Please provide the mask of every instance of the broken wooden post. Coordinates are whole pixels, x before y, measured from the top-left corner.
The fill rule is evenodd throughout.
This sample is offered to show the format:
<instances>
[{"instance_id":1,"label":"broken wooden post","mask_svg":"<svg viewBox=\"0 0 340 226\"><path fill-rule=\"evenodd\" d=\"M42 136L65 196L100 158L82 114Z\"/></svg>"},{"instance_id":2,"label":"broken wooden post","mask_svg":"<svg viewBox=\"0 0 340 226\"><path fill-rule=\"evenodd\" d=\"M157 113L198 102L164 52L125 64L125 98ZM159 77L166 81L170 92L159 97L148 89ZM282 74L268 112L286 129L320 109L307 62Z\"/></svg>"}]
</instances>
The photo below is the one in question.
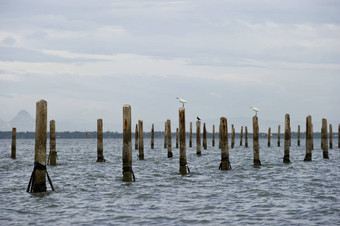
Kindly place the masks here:
<instances>
[{"instance_id":1,"label":"broken wooden post","mask_svg":"<svg viewBox=\"0 0 340 226\"><path fill-rule=\"evenodd\" d=\"M97 162L105 162L105 160L103 154L103 120L101 119L97 119Z\"/></svg>"},{"instance_id":2,"label":"broken wooden post","mask_svg":"<svg viewBox=\"0 0 340 226\"><path fill-rule=\"evenodd\" d=\"M332 124L329 124L329 149L332 149L333 148L333 144L332 137L333 139L332 128Z\"/></svg>"},{"instance_id":3,"label":"broken wooden post","mask_svg":"<svg viewBox=\"0 0 340 226\"><path fill-rule=\"evenodd\" d=\"M139 137L138 130L138 124L136 124L135 131L135 150L138 150L138 135Z\"/></svg>"},{"instance_id":4,"label":"broken wooden post","mask_svg":"<svg viewBox=\"0 0 340 226\"><path fill-rule=\"evenodd\" d=\"M12 136L11 151L11 158L14 159L16 158L16 128L12 128Z\"/></svg>"},{"instance_id":5,"label":"broken wooden post","mask_svg":"<svg viewBox=\"0 0 340 226\"><path fill-rule=\"evenodd\" d=\"M231 136L232 134L231 140L232 138L231 143L231 148L234 148L235 138L235 131L233 123L232 125L232 132Z\"/></svg>"},{"instance_id":6,"label":"broken wooden post","mask_svg":"<svg viewBox=\"0 0 340 226\"><path fill-rule=\"evenodd\" d=\"M290 131L290 116L291 115L287 114L285 116L285 126L284 143L284 155L283 162L286 163L290 163L290 147L289 142L291 134Z\"/></svg>"},{"instance_id":7,"label":"broken wooden post","mask_svg":"<svg viewBox=\"0 0 340 226\"><path fill-rule=\"evenodd\" d=\"M176 148L178 148L178 140L179 138L178 135L179 137L178 132L178 128L176 128Z\"/></svg>"},{"instance_id":8,"label":"broken wooden post","mask_svg":"<svg viewBox=\"0 0 340 226\"><path fill-rule=\"evenodd\" d=\"M221 149L221 123L219 126L219 149Z\"/></svg>"},{"instance_id":9,"label":"broken wooden post","mask_svg":"<svg viewBox=\"0 0 340 226\"><path fill-rule=\"evenodd\" d=\"M34 159L35 159L33 172L32 172L28 187L27 188L27 192L34 192L32 193L41 192L46 192L46 174L49 181L51 187L54 192L54 189L50 178L47 172L46 167L46 151L47 129L47 103L45 100L41 100L36 103L36 118L35 141L35 155Z\"/></svg>"},{"instance_id":10,"label":"broken wooden post","mask_svg":"<svg viewBox=\"0 0 340 226\"><path fill-rule=\"evenodd\" d=\"M203 123L203 146L204 150L207 150L207 136L206 125L207 124Z\"/></svg>"},{"instance_id":11,"label":"broken wooden post","mask_svg":"<svg viewBox=\"0 0 340 226\"><path fill-rule=\"evenodd\" d=\"M323 150L323 158L329 159L328 152L328 140L327 136L328 138L327 125L327 119L323 118L322 121L321 138L322 145L321 146Z\"/></svg>"},{"instance_id":12,"label":"broken wooden post","mask_svg":"<svg viewBox=\"0 0 340 226\"><path fill-rule=\"evenodd\" d=\"M305 161L312 161L312 150L313 142L312 135L313 137L312 128L312 118L310 115L306 117L306 154L304 160Z\"/></svg>"},{"instance_id":13,"label":"broken wooden post","mask_svg":"<svg viewBox=\"0 0 340 226\"><path fill-rule=\"evenodd\" d=\"M246 125L245 128L245 147L248 148L248 130Z\"/></svg>"},{"instance_id":14,"label":"broken wooden post","mask_svg":"<svg viewBox=\"0 0 340 226\"><path fill-rule=\"evenodd\" d=\"M192 147L192 122L190 122L190 128L189 141L189 147Z\"/></svg>"},{"instance_id":15,"label":"broken wooden post","mask_svg":"<svg viewBox=\"0 0 340 226\"><path fill-rule=\"evenodd\" d=\"M48 164L51 165L55 166L56 164L57 155L56 148L56 141L55 124L55 120L51 120L50 123L50 150L48 160Z\"/></svg>"},{"instance_id":16,"label":"broken wooden post","mask_svg":"<svg viewBox=\"0 0 340 226\"><path fill-rule=\"evenodd\" d=\"M255 116L253 118L253 155L254 159L253 160L254 166L260 166L261 164L259 154L259 133L258 118L259 117Z\"/></svg>"},{"instance_id":17,"label":"broken wooden post","mask_svg":"<svg viewBox=\"0 0 340 226\"><path fill-rule=\"evenodd\" d=\"M151 135L151 149L154 149L154 124L152 124Z\"/></svg>"},{"instance_id":18,"label":"broken wooden post","mask_svg":"<svg viewBox=\"0 0 340 226\"><path fill-rule=\"evenodd\" d=\"M123 108L123 148L122 152L123 172L123 181L127 182L131 182L133 178L135 181L135 177L132 168L132 152L131 131L131 106L129 105L124 105Z\"/></svg>"},{"instance_id":19,"label":"broken wooden post","mask_svg":"<svg viewBox=\"0 0 340 226\"><path fill-rule=\"evenodd\" d=\"M215 125L213 125L212 139L212 147L216 146L215 145Z\"/></svg>"},{"instance_id":20,"label":"broken wooden post","mask_svg":"<svg viewBox=\"0 0 340 226\"><path fill-rule=\"evenodd\" d=\"M300 137L301 139L300 132L300 125L298 125L298 140L297 143L299 147L300 145Z\"/></svg>"},{"instance_id":21,"label":"broken wooden post","mask_svg":"<svg viewBox=\"0 0 340 226\"><path fill-rule=\"evenodd\" d=\"M269 126L268 131L268 139L267 146L270 147L271 143L271 129Z\"/></svg>"},{"instance_id":22,"label":"broken wooden post","mask_svg":"<svg viewBox=\"0 0 340 226\"><path fill-rule=\"evenodd\" d=\"M200 123L202 123L198 120L197 122L196 120L196 151L197 155L201 155L201 143L200 128Z\"/></svg>"},{"instance_id":23,"label":"broken wooden post","mask_svg":"<svg viewBox=\"0 0 340 226\"><path fill-rule=\"evenodd\" d=\"M231 167L229 159L228 140L228 135L227 120L225 117L221 117L220 119L221 137L221 162L219 168L221 170L227 170L231 169Z\"/></svg>"},{"instance_id":24,"label":"broken wooden post","mask_svg":"<svg viewBox=\"0 0 340 226\"><path fill-rule=\"evenodd\" d=\"M242 146L243 134L243 126L241 126L240 140L240 146Z\"/></svg>"},{"instance_id":25,"label":"broken wooden post","mask_svg":"<svg viewBox=\"0 0 340 226\"><path fill-rule=\"evenodd\" d=\"M167 144L168 154L168 158L169 158L173 157L172 148L171 133L171 121L172 120L168 119L166 125L166 130Z\"/></svg>"},{"instance_id":26,"label":"broken wooden post","mask_svg":"<svg viewBox=\"0 0 340 226\"><path fill-rule=\"evenodd\" d=\"M338 148L340 148L340 124L338 124Z\"/></svg>"},{"instance_id":27,"label":"broken wooden post","mask_svg":"<svg viewBox=\"0 0 340 226\"><path fill-rule=\"evenodd\" d=\"M139 160L144 160L144 147L143 130L143 122L142 120L138 120L138 139L139 143L138 141L139 154L138 156Z\"/></svg>"},{"instance_id":28,"label":"broken wooden post","mask_svg":"<svg viewBox=\"0 0 340 226\"><path fill-rule=\"evenodd\" d=\"M280 147L280 125L278 125L278 136L277 140L278 138L277 143L278 147Z\"/></svg>"},{"instance_id":29,"label":"broken wooden post","mask_svg":"<svg viewBox=\"0 0 340 226\"><path fill-rule=\"evenodd\" d=\"M185 108L180 108L179 111L179 127L180 145L179 167L179 170L180 174L184 175L191 171L189 170L187 165L186 152L186 140L185 121Z\"/></svg>"}]
</instances>

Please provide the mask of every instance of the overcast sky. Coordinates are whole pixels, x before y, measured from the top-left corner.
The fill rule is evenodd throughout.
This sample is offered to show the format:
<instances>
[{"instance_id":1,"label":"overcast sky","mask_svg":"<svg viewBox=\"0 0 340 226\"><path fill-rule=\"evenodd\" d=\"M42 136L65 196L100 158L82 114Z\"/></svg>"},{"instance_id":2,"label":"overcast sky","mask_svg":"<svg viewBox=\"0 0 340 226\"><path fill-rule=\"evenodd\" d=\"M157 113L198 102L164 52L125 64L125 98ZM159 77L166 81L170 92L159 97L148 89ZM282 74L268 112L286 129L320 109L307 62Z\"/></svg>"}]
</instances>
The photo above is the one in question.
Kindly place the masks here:
<instances>
[{"instance_id":1,"label":"overcast sky","mask_svg":"<svg viewBox=\"0 0 340 226\"><path fill-rule=\"evenodd\" d=\"M206 123L210 132L212 124L218 124L221 116L227 117L229 125L234 122L237 131L241 125L252 128L251 119L254 114L250 107L255 106L260 109L259 117L260 131L267 131L269 125L275 133L279 122L283 129L284 115L289 112L293 131L299 123L305 131L305 117L312 114L315 131L319 131L322 118L327 118L336 132L340 117L340 1L336 0L187 0L150 0L146 1L118 0L70 0L66 1L54 0L0 0L0 118L9 122L20 110L25 109L35 118L36 101L44 98L48 103L48 120L55 119L57 131L74 130L95 131L97 118L103 118L105 130L122 132L122 106L129 103L132 108L132 117L134 125L141 118L144 122L144 130L150 130L153 122L156 130L163 130L166 119L172 119L174 129L178 124L178 110L181 106L176 97L187 99L186 110L187 131L190 121L195 122L197 115Z\"/></svg>"}]
</instances>

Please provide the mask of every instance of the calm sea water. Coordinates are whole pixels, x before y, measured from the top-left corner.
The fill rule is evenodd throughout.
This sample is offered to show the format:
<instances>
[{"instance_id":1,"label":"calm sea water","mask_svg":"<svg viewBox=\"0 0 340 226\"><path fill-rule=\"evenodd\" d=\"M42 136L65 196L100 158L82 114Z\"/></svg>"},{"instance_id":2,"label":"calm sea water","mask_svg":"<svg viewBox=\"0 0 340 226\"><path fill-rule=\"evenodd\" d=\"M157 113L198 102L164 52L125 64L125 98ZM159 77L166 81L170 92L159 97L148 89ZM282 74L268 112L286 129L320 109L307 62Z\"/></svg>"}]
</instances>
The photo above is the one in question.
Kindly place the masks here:
<instances>
[{"instance_id":1,"label":"calm sea water","mask_svg":"<svg viewBox=\"0 0 340 226\"><path fill-rule=\"evenodd\" d=\"M272 140L272 147L268 148L266 139L260 140L260 155L262 166L257 168L253 167L252 141L249 141L249 148L239 146L237 141L234 149L230 149L230 161L233 169L229 171L219 171L220 151L217 147L211 147L211 140L208 141L208 150L202 150L203 155L199 158L196 154L196 148L187 148L187 160L191 173L185 176L179 175L179 149L173 148L174 158L167 158L167 150L163 148L163 139L155 139L155 150L150 150L150 140L145 138L145 161L137 160L138 151L133 149L133 168L137 182L122 182L122 139L104 139L104 156L107 161L103 163L96 163L96 139L57 140L58 165L47 169L55 187L54 193L47 184L49 191L37 194L26 193L26 189L33 169L34 155L34 140L17 140L17 159L13 160L10 157L11 140L0 140L0 225L66 225L75 224L79 225L140 224L175 225L200 224L215 225L219 224L242 225L246 224L285 225L299 224L304 225L340 225L340 151L337 147L329 151L330 160L323 159L319 139L315 140L315 148L312 162L303 162L305 154L304 139L301 147L297 147L296 141L292 141L290 164L283 164L283 140L280 148L276 146L276 138Z\"/></svg>"}]
</instances>

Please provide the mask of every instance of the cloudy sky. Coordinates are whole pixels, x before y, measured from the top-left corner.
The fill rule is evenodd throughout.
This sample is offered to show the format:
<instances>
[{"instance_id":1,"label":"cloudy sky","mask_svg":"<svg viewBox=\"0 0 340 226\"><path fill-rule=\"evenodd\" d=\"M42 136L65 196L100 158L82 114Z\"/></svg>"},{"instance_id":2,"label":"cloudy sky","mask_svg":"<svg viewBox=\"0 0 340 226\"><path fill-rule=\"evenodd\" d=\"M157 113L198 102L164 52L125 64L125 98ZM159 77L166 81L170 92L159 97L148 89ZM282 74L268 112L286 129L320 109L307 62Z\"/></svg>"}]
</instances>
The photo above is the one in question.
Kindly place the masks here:
<instances>
[{"instance_id":1,"label":"cloudy sky","mask_svg":"<svg viewBox=\"0 0 340 226\"><path fill-rule=\"evenodd\" d=\"M328 119L336 129L340 119L340 1L334 0L186 0L177 1L173 0L71 0L67 1L53 0L0 0L0 118L9 122L20 110L25 109L34 117L36 100L45 99L48 103L48 120L55 119L57 131L74 130L95 131L97 118L103 118L105 131L122 131L122 108L124 104L131 104L133 124L139 119L144 120L144 129L149 130L153 122L157 130L163 130L165 119L172 119L174 129L178 124L178 109L180 105L175 97L182 97L188 101L186 108L187 130L190 122L195 120L198 114L209 127L219 123L219 117L224 116L228 118L228 123L234 123L237 129L242 125L250 127L253 113L249 108L254 105L260 109L259 120L261 131L267 131L269 125L276 132L278 123L283 124L285 114L289 112L294 132L298 123L305 129L305 117L312 114L315 130L319 130L322 117Z\"/></svg>"}]
</instances>

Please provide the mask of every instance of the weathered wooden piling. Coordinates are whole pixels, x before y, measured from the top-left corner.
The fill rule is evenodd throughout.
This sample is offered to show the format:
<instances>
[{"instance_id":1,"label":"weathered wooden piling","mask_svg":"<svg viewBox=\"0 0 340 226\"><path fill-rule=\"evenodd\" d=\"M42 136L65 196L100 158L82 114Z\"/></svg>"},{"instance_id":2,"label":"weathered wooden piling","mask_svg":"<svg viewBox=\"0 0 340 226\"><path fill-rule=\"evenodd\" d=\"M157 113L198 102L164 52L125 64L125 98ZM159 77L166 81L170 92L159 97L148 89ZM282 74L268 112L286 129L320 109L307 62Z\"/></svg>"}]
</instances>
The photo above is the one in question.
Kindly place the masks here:
<instances>
[{"instance_id":1,"label":"weathered wooden piling","mask_svg":"<svg viewBox=\"0 0 340 226\"><path fill-rule=\"evenodd\" d=\"M246 125L245 128L245 147L248 148L248 130Z\"/></svg>"},{"instance_id":2,"label":"weathered wooden piling","mask_svg":"<svg viewBox=\"0 0 340 226\"><path fill-rule=\"evenodd\" d=\"M131 131L131 106L129 105L124 105L123 108L123 148L122 152L123 172L123 181L127 182L131 182L133 178L135 181L135 177L132 168L132 152Z\"/></svg>"},{"instance_id":3,"label":"weathered wooden piling","mask_svg":"<svg viewBox=\"0 0 340 226\"><path fill-rule=\"evenodd\" d=\"M301 139L300 130L300 125L298 125L298 138L297 143L299 147L300 145L300 137Z\"/></svg>"},{"instance_id":4,"label":"weathered wooden piling","mask_svg":"<svg viewBox=\"0 0 340 226\"><path fill-rule=\"evenodd\" d=\"M215 147L215 125L213 125L212 134L212 147Z\"/></svg>"},{"instance_id":5,"label":"weathered wooden piling","mask_svg":"<svg viewBox=\"0 0 340 226\"><path fill-rule=\"evenodd\" d=\"M221 123L219 126L219 149L221 149Z\"/></svg>"},{"instance_id":6,"label":"weathered wooden piling","mask_svg":"<svg viewBox=\"0 0 340 226\"><path fill-rule=\"evenodd\" d=\"M52 190L54 190L53 186L46 169L46 151L47 129L47 103L45 100L41 100L36 103L36 118L35 141L35 157L34 168L28 185L27 192L34 192L32 193L41 192L46 192L46 175L47 175L49 182L51 186Z\"/></svg>"},{"instance_id":7,"label":"weathered wooden piling","mask_svg":"<svg viewBox=\"0 0 340 226\"><path fill-rule=\"evenodd\" d=\"M328 140L327 123L327 119L323 118L322 121L321 138L322 145L321 146L323 150L323 158L329 159L328 152Z\"/></svg>"},{"instance_id":8,"label":"weathered wooden piling","mask_svg":"<svg viewBox=\"0 0 340 226\"><path fill-rule=\"evenodd\" d=\"M169 158L173 157L172 148L171 133L171 121L172 120L168 119L166 125L166 130L167 144L168 154L168 158Z\"/></svg>"},{"instance_id":9,"label":"weathered wooden piling","mask_svg":"<svg viewBox=\"0 0 340 226\"><path fill-rule=\"evenodd\" d=\"M135 131L135 150L138 150L138 136L139 138L138 129L138 124L136 124Z\"/></svg>"},{"instance_id":10,"label":"weathered wooden piling","mask_svg":"<svg viewBox=\"0 0 340 226\"><path fill-rule=\"evenodd\" d=\"M244 145L242 144L243 136L243 126L241 126L240 140L240 146Z\"/></svg>"},{"instance_id":11,"label":"weathered wooden piling","mask_svg":"<svg viewBox=\"0 0 340 226\"><path fill-rule=\"evenodd\" d=\"M11 151L11 158L14 159L16 158L16 128L12 128L12 136Z\"/></svg>"},{"instance_id":12,"label":"weathered wooden piling","mask_svg":"<svg viewBox=\"0 0 340 226\"><path fill-rule=\"evenodd\" d=\"M201 155L201 134L200 136L201 131L200 127L201 123L199 120L197 121L196 122L196 151L197 155Z\"/></svg>"},{"instance_id":13,"label":"weathered wooden piling","mask_svg":"<svg viewBox=\"0 0 340 226\"><path fill-rule=\"evenodd\" d=\"M192 147L192 122L190 122L190 128L189 141L189 147Z\"/></svg>"},{"instance_id":14,"label":"weathered wooden piling","mask_svg":"<svg viewBox=\"0 0 340 226\"><path fill-rule=\"evenodd\" d=\"M142 120L138 120L138 142L139 140L138 145L139 154L138 156L139 160L144 160L144 147L143 130L143 122Z\"/></svg>"},{"instance_id":15,"label":"weathered wooden piling","mask_svg":"<svg viewBox=\"0 0 340 226\"><path fill-rule=\"evenodd\" d=\"M340 148L340 124L338 124L338 148Z\"/></svg>"},{"instance_id":16,"label":"weathered wooden piling","mask_svg":"<svg viewBox=\"0 0 340 226\"><path fill-rule=\"evenodd\" d=\"M176 130L176 148L178 148L179 144L178 146L179 133L178 135L179 131L177 127Z\"/></svg>"},{"instance_id":17,"label":"weathered wooden piling","mask_svg":"<svg viewBox=\"0 0 340 226\"><path fill-rule=\"evenodd\" d=\"M164 137L164 148L167 148L167 139L168 141L167 134L167 121L165 122Z\"/></svg>"},{"instance_id":18,"label":"weathered wooden piling","mask_svg":"<svg viewBox=\"0 0 340 226\"><path fill-rule=\"evenodd\" d=\"M204 150L207 150L207 136L206 125L207 124L203 123L203 146Z\"/></svg>"},{"instance_id":19,"label":"weathered wooden piling","mask_svg":"<svg viewBox=\"0 0 340 226\"><path fill-rule=\"evenodd\" d=\"M101 119L97 119L97 162L105 162L105 160L103 154L103 120Z\"/></svg>"},{"instance_id":20,"label":"weathered wooden piling","mask_svg":"<svg viewBox=\"0 0 340 226\"><path fill-rule=\"evenodd\" d=\"M227 120L225 117L221 117L220 119L221 135L221 162L219 168L221 170L227 170L231 169L231 167L229 159L228 140L228 135Z\"/></svg>"},{"instance_id":21,"label":"weathered wooden piling","mask_svg":"<svg viewBox=\"0 0 340 226\"><path fill-rule=\"evenodd\" d=\"M50 150L48 160L48 164L51 165L55 166L56 164L57 155L56 148L56 139L55 124L55 120L51 120L50 123Z\"/></svg>"},{"instance_id":22,"label":"weathered wooden piling","mask_svg":"<svg viewBox=\"0 0 340 226\"><path fill-rule=\"evenodd\" d=\"M333 124L329 124L329 149L333 149L333 140L332 137L333 139L332 125Z\"/></svg>"},{"instance_id":23,"label":"weathered wooden piling","mask_svg":"<svg viewBox=\"0 0 340 226\"><path fill-rule=\"evenodd\" d=\"M313 142L312 135L313 137L312 128L312 118L310 115L306 117L306 154L304 160L305 161L312 161L312 154Z\"/></svg>"},{"instance_id":24,"label":"weathered wooden piling","mask_svg":"<svg viewBox=\"0 0 340 226\"><path fill-rule=\"evenodd\" d=\"M286 163L290 163L290 147L289 142L291 134L290 129L290 116L291 115L287 114L285 116L285 126L284 143L284 155L283 162Z\"/></svg>"},{"instance_id":25,"label":"weathered wooden piling","mask_svg":"<svg viewBox=\"0 0 340 226\"><path fill-rule=\"evenodd\" d=\"M235 140L235 133L234 124L232 124L232 129L231 140L232 138L231 143L231 148L234 148Z\"/></svg>"},{"instance_id":26,"label":"weathered wooden piling","mask_svg":"<svg viewBox=\"0 0 340 226\"><path fill-rule=\"evenodd\" d=\"M186 150L186 140L185 121L185 108L180 108L179 111L179 126L180 144L180 148L179 165L179 170L180 174L184 175L190 172L188 166L187 167Z\"/></svg>"},{"instance_id":27,"label":"weathered wooden piling","mask_svg":"<svg viewBox=\"0 0 340 226\"><path fill-rule=\"evenodd\" d=\"M151 149L154 149L154 124L152 124L151 135Z\"/></svg>"},{"instance_id":28,"label":"weathered wooden piling","mask_svg":"<svg viewBox=\"0 0 340 226\"><path fill-rule=\"evenodd\" d=\"M259 133L258 118L259 117L255 116L253 118L253 154L254 158L253 160L254 166L259 166L261 165L259 151Z\"/></svg>"},{"instance_id":29,"label":"weathered wooden piling","mask_svg":"<svg viewBox=\"0 0 340 226\"><path fill-rule=\"evenodd\" d=\"M280 147L280 135L281 137L280 132L280 125L278 125L278 133L277 142L277 146Z\"/></svg>"},{"instance_id":30,"label":"weathered wooden piling","mask_svg":"<svg viewBox=\"0 0 340 226\"><path fill-rule=\"evenodd\" d=\"M271 129L269 126L268 131L268 139L267 146L270 147L271 145Z\"/></svg>"}]
</instances>

